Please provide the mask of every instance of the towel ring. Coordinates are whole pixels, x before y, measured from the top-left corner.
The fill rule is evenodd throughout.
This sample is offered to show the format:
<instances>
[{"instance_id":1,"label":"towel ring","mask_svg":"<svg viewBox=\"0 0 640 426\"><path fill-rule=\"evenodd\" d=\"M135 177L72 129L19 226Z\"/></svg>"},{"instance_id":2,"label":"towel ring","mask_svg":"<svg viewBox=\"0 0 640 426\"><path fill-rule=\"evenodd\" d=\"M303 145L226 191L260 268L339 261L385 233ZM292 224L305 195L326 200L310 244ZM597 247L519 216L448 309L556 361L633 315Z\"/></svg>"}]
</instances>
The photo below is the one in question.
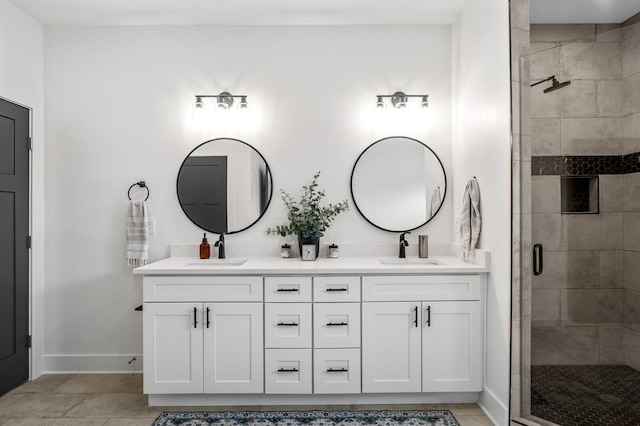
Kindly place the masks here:
<instances>
[{"instance_id":1,"label":"towel ring","mask_svg":"<svg viewBox=\"0 0 640 426\"><path fill-rule=\"evenodd\" d=\"M140 181L131 185L128 190L128 196L129 200L133 200L132 199L130 195L130 192L133 187L137 185L142 188L145 188L147 191L147 195L144 201L147 201L149 197L150 193L150 191L148 187L145 182L146 181Z\"/></svg>"}]
</instances>

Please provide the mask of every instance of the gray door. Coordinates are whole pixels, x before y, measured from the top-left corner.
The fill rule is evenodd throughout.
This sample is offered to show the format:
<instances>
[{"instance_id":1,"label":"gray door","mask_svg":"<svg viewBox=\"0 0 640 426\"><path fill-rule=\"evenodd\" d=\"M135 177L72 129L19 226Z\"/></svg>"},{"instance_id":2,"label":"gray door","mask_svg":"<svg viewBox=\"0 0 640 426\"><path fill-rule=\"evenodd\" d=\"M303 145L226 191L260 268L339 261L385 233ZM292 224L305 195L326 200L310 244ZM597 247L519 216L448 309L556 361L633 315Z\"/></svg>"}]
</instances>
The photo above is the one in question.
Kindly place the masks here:
<instances>
[{"instance_id":1,"label":"gray door","mask_svg":"<svg viewBox=\"0 0 640 426\"><path fill-rule=\"evenodd\" d=\"M183 164L178 179L178 192L181 206L188 217L197 225L206 230L216 233L227 233L228 228L227 211L227 156L198 156L187 158Z\"/></svg>"},{"instance_id":2,"label":"gray door","mask_svg":"<svg viewBox=\"0 0 640 426\"><path fill-rule=\"evenodd\" d=\"M25 108L0 99L0 395L27 381L29 377L29 351L28 347L29 321L29 257L27 240L29 231L29 155L28 151L29 123L29 110Z\"/></svg>"}]
</instances>

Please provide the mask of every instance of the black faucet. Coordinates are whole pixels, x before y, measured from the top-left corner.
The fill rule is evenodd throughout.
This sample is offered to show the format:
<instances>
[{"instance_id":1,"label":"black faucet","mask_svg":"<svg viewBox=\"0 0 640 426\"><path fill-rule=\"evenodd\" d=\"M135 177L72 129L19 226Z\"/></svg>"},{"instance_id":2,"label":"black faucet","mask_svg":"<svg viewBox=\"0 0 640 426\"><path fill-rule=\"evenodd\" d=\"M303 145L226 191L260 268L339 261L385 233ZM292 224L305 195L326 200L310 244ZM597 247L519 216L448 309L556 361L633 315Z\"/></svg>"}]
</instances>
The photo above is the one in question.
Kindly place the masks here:
<instances>
[{"instance_id":1,"label":"black faucet","mask_svg":"<svg viewBox=\"0 0 640 426\"><path fill-rule=\"evenodd\" d=\"M215 241L214 247L218 247L218 258L220 259L224 259L226 258L225 253L224 234L220 234L219 239L216 243Z\"/></svg>"},{"instance_id":2,"label":"black faucet","mask_svg":"<svg viewBox=\"0 0 640 426\"><path fill-rule=\"evenodd\" d=\"M405 247L409 245L409 244L405 239L405 235L410 233L408 230L407 232L403 232L400 236L399 241L399 258L406 258Z\"/></svg>"}]
</instances>

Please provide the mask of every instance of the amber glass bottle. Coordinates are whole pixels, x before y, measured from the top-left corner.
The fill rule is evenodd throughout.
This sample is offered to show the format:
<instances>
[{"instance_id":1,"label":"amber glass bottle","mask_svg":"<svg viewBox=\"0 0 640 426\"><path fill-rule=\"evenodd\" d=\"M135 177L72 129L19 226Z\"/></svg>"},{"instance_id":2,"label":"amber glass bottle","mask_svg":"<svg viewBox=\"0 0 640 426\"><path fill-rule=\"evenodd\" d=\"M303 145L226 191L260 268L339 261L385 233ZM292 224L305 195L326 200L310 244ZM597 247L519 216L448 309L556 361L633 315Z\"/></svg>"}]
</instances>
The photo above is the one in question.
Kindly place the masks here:
<instances>
[{"instance_id":1,"label":"amber glass bottle","mask_svg":"<svg viewBox=\"0 0 640 426\"><path fill-rule=\"evenodd\" d=\"M206 237L206 233L204 233L203 239L201 244L200 247L200 259L206 259L210 258L210 246L208 242Z\"/></svg>"}]
</instances>

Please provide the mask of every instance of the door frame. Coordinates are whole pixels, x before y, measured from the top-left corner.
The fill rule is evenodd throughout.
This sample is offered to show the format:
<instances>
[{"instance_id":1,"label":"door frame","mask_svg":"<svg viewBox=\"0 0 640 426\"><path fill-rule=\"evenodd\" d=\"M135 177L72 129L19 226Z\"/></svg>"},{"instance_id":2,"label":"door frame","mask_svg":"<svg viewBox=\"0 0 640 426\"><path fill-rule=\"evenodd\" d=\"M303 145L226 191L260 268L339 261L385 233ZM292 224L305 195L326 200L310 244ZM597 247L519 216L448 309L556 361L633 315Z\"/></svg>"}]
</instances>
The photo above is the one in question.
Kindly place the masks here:
<instances>
[{"instance_id":1,"label":"door frame","mask_svg":"<svg viewBox=\"0 0 640 426\"><path fill-rule=\"evenodd\" d=\"M29 235L32 237L31 242L31 247L28 252L28 307L29 311L28 316L28 331L31 338L31 346L28 351L29 365L29 380L34 380L34 349L36 346L35 342L34 323L34 312L33 307L34 303L33 299L34 295L33 286L33 197L33 188L34 184L33 173L33 108L29 106L0 95L0 100L8 102L28 110L29 117L28 132L32 142L32 146L28 153L28 213L29 211L28 223ZM39 337L43 330L38 330ZM39 351L43 349L38 345Z\"/></svg>"}]
</instances>

